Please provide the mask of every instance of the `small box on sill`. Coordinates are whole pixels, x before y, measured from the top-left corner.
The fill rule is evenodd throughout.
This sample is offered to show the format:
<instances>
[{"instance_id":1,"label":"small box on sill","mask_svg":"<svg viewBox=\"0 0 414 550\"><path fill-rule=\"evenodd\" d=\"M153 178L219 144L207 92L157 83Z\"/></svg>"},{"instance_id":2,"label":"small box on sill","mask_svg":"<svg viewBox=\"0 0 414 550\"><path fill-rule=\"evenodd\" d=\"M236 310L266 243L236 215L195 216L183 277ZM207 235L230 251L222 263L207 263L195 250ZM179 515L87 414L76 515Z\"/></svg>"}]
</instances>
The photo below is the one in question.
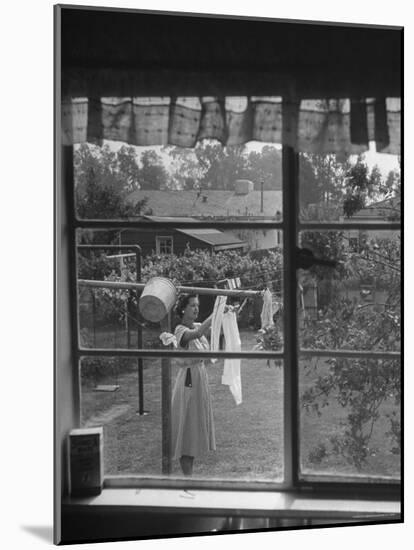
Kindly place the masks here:
<instances>
[{"instance_id":1,"label":"small box on sill","mask_svg":"<svg viewBox=\"0 0 414 550\"><path fill-rule=\"evenodd\" d=\"M96 495L101 493L103 485L103 427L95 427L97 428L72 429L68 436L69 492L71 496L81 496Z\"/></svg>"}]
</instances>

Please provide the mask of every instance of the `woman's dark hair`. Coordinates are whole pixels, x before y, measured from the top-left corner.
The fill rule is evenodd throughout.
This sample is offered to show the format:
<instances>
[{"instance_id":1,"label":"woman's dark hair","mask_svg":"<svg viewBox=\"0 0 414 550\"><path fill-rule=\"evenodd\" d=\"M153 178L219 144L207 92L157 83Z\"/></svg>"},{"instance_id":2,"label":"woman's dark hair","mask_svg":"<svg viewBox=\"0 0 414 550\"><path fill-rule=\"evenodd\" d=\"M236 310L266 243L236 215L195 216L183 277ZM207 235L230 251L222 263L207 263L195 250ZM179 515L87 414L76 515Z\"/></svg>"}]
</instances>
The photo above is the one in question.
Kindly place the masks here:
<instances>
[{"instance_id":1,"label":"woman's dark hair","mask_svg":"<svg viewBox=\"0 0 414 550\"><path fill-rule=\"evenodd\" d=\"M183 315L184 311L184 310L189 303L190 299L192 298L196 298L199 296L196 294L182 294L178 299L176 304L175 307L175 314L181 319Z\"/></svg>"}]
</instances>

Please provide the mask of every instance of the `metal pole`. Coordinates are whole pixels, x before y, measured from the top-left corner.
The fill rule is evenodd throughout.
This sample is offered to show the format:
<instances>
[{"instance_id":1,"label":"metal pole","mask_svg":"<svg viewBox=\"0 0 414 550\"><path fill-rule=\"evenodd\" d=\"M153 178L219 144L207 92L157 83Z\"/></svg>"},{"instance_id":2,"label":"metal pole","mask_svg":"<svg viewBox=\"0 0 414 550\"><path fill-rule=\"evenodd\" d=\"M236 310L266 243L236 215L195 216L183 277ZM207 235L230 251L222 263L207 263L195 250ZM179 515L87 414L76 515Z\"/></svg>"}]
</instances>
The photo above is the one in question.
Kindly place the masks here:
<instances>
[{"instance_id":1,"label":"metal pole","mask_svg":"<svg viewBox=\"0 0 414 550\"><path fill-rule=\"evenodd\" d=\"M172 466L172 439L171 434L172 430L171 423L171 359L166 357L161 357L161 394L162 408L161 412L162 416L162 474L170 475ZM171 317L169 313L160 323L161 330L169 332L171 331Z\"/></svg>"},{"instance_id":2,"label":"metal pole","mask_svg":"<svg viewBox=\"0 0 414 550\"><path fill-rule=\"evenodd\" d=\"M210 288L194 287L178 286L177 290L185 294L196 293L206 295L213 295L215 296L220 295L236 297L236 296L253 297L260 295L263 291L258 291L237 289L229 290L230 289ZM96 287L132 289L141 290L145 287L145 283L120 282L116 281L109 281L89 280L79 279L78 284L82 286Z\"/></svg>"},{"instance_id":3,"label":"metal pole","mask_svg":"<svg viewBox=\"0 0 414 550\"><path fill-rule=\"evenodd\" d=\"M134 250L134 254L136 259L136 283L129 283L97 281L88 281L78 280L79 285L94 287L121 288L137 291L137 348L142 349L142 329L139 322L138 295L138 291L143 289L145 284L137 282L141 280L141 249L139 245L125 245L121 244L115 245L106 244L92 245L77 245L77 249L102 250ZM143 367L143 357L137 358L138 382L138 414L143 415L148 414L144 409L144 402ZM131 343L130 339L129 324L127 330L127 347L129 348ZM127 254L119 254L111 257L123 257Z\"/></svg>"},{"instance_id":4,"label":"metal pole","mask_svg":"<svg viewBox=\"0 0 414 550\"><path fill-rule=\"evenodd\" d=\"M96 346L96 309L95 292L96 291L92 290L92 310L93 330L93 344L95 348Z\"/></svg>"},{"instance_id":5,"label":"metal pole","mask_svg":"<svg viewBox=\"0 0 414 550\"><path fill-rule=\"evenodd\" d=\"M144 392L143 369L143 358L139 356L137 361L138 369L138 414L141 416L148 414L148 411L144 411ZM139 303L138 290L137 293L137 304L136 308L137 330L137 348L140 349L142 348L142 328L139 319L140 315L139 310ZM137 282L141 280L141 253L140 249L136 251L136 280Z\"/></svg>"},{"instance_id":6,"label":"metal pole","mask_svg":"<svg viewBox=\"0 0 414 550\"><path fill-rule=\"evenodd\" d=\"M144 362L142 357L138 357L138 414L141 416L149 413L144 410ZM141 324L139 320L138 293L137 291L137 348L140 349L142 348L142 329ZM137 281L141 281L141 253L137 249L136 258Z\"/></svg>"},{"instance_id":7,"label":"metal pole","mask_svg":"<svg viewBox=\"0 0 414 550\"><path fill-rule=\"evenodd\" d=\"M264 182L262 181L260 182L261 186L261 205L260 212L263 213L264 209L263 199L264 191Z\"/></svg>"},{"instance_id":8,"label":"metal pole","mask_svg":"<svg viewBox=\"0 0 414 550\"><path fill-rule=\"evenodd\" d=\"M125 322L127 334L127 348L130 348L131 341L130 340L130 326L129 319L130 301L130 288L128 291L128 295L126 303L126 315Z\"/></svg>"}]
</instances>

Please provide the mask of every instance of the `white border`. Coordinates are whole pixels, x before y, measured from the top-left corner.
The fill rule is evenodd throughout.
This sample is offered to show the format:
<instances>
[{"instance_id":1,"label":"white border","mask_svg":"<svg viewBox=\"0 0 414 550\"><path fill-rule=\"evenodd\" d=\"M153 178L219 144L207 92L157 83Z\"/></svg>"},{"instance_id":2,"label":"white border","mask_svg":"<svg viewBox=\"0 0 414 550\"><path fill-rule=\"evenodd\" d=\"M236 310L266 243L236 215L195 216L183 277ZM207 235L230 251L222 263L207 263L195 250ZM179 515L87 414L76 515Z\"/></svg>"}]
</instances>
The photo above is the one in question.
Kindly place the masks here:
<instances>
[{"instance_id":1,"label":"white border","mask_svg":"<svg viewBox=\"0 0 414 550\"><path fill-rule=\"evenodd\" d=\"M49 0L7 2L2 8L1 24L2 122L1 128L2 162L1 180L2 262L2 394L1 469L3 477L2 490L3 512L2 545L9 550L51 545L51 536L46 540L42 537L52 525L52 423L53 245L53 170L53 2ZM341 3L323 0L278 2L263 0L244 2L233 0L213 0L200 4L182 0L120 1L72 1L67 4L166 10L237 15L394 25L405 25L405 53L407 59L412 48L412 20L407 0L365 2L350 0ZM412 527L402 524L235 535L116 543L105 543L104 548L191 548L195 544L200 548L223 548L253 545L262 548L305 546L307 550L328 548L343 549L368 547L388 550L396 544L401 548L409 547L407 541ZM405 388L407 402L412 401L408 389L414 387L409 352L406 348ZM411 517L412 468L406 468L406 519ZM406 128L410 120L411 75L406 66ZM409 315L413 311L408 285L406 291L406 336L411 329ZM406 429L406 465L413 464L411 442ZM406 154L405 176L408 183L411 172L410 154ZM406 185L405 204L413 204L411 186ZM406 280L410 280L410 258L406 257ZM405 242L410 242L410 232L407 226ZM410 426L408 409L405 417L406 427ZM99 548L101 544L87 545L81 548ZM23 222L17 228L16 217ZM410 149L407 135L406 152Z\"/></svg>"}]
</instances>

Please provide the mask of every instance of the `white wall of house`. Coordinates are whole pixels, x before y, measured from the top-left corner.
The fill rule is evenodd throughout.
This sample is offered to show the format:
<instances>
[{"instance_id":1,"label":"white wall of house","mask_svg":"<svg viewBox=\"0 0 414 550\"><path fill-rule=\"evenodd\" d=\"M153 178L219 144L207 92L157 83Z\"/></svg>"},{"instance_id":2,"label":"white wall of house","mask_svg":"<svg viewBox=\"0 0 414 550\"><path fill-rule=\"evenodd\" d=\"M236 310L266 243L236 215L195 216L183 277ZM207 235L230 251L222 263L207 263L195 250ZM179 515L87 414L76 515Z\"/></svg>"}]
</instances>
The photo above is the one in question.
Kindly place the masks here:
<instances>
[{"instance_id":1,"label":"white wall of house","mask_svg":"<svg viewBox=\"0 0 414 550\"><path fill-rule=\"evenodd\" d=\"M249 246L249 250L257 250L270 249L282 245L282 235L281 231L273 229L247 229L245 230L239 230L229 231L237 237L247 242Z\"/></svg>"}]
</instances>

